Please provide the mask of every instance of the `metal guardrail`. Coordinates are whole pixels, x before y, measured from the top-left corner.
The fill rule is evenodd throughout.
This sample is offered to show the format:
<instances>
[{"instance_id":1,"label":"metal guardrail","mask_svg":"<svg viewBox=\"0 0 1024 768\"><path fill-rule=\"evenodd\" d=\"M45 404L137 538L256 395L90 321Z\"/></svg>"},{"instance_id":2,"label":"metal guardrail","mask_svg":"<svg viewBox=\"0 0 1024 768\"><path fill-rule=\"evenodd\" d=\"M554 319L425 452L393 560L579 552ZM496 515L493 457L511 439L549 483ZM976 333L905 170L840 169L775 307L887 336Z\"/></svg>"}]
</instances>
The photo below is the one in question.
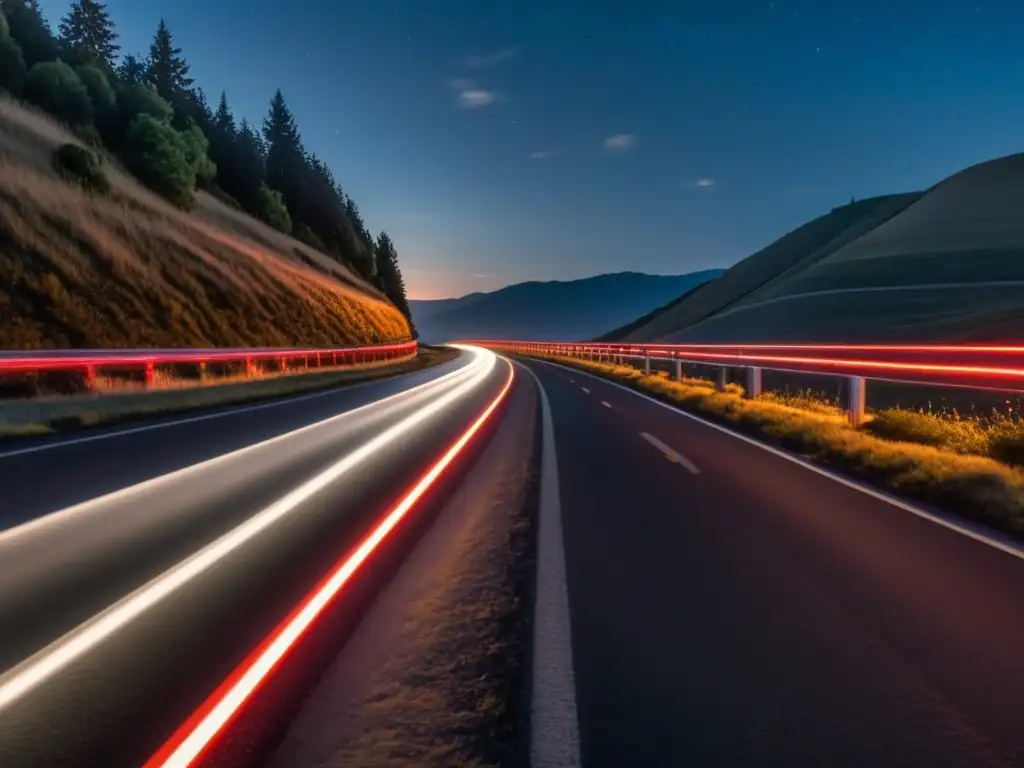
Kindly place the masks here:
<instances>
[{"instance_id":1,"label":"metal guardrail","mask_svg":"<svg viewBox=\"0 0 1024 768\"><path fill-rule=\"evenodd\" d=\"M417 353L417 341L354 347L322 348L271 348L102 350L0 351L0 377L58 372L80 374L88 386L92 386L98 373L105 371L116 372L141 371L145 382L150 385L154 380L157 367L173 365L197 365L201 376L208 363L244 363L247 373L255 373L259 364L275 363L279 369L356 365L406 358Z\"/></svg>"},{"instance_id":2,"label":"metal guardrail","mask_svg":"<svg viewBox=\"0 0 1024 768\"><path fill-rule=\"evenodd\" d=\"M469 343L516 353L566 356L602 362L642 360L645 372L649 374L652 361L673 362L675 379L682 379L683 363L717 366L717 387L725 389L728 368L746 369L746 395L756 396L762 392L762 370L844 377L848 380L846 408L852 424L857 425L864 420L866 385L868 380L1014 392L1024 392L1024 346L1000 345L880 345L803 344L785 345L712 345L581 343L520 341L473 341Z\"/></svg>"}]
</instances>

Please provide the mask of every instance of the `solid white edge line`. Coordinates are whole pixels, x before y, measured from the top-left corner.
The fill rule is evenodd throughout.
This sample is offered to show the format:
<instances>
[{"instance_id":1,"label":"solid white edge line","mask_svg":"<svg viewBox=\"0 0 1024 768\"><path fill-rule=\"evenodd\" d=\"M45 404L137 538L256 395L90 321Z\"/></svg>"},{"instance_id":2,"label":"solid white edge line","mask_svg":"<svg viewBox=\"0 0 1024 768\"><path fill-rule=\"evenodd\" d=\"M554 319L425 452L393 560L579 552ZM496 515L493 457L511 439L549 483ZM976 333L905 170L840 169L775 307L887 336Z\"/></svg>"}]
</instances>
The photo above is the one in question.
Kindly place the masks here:
<instances>
[{"instance_id":1,"label":"solid white edge line","mask_svg":"<svg viewBox=\"0 0 1024 768\"><path fill-rule=\"evenodd\" d=\"M641 432L639 436L660 451L668 456L694 474L699 474L699 470L693 462L678 452L655 437L645 432Z\"/></svg>"},{"instance_id":2,"label":"solid white edge line","mask_svg":"<svg viewBox=\"0 0 1024 768\"><path fill-rule=\"evenodd\" d=\"M399 392L274 436L172 471L42 515L10 528L0 531L0 546L8 544L11 540L60 523L65 520L126 497L150 490L157 486L178 480L187 475L220 464L261 448L290 439L295 436L376 408L391 401L408 397L414 393L423 394L429 389L458 378L470 376L478 362L476 358L468 364L444 375Z\"/></svg>"},{"instance_id":3,"label":"solid white edge line","mask_svg":"<svg viewBox=\"0 0 1024 768\"><path fill-rule=\"evenodd\" d=\"M667 410L750 444L827 478L924 519L1024 561L1024 546L1009 539L1001 539L999 533L988 530L976 530L962 523L951 520L916 506L911 503L851 479L836 474L803 458L774 447L661 401L618 383L576 368L537 358L526 358L531 360L582 374L641 398Z\"/></svg>"},{"instance_id":4,"label":"solid white edge line","mask_svg":"<svg viewBox=\"0 0 1024 768\"><path fill-rule=\"evenodd\" d=\"M497 363L498 357L493 353L479 348L473 351L485 353L473 363L483 361L473 376L341 457L332 464L300 484L229 531L76 627L0 676L0 713L154 606L282 519L316 494L346 475L378 452L457 400L475 390L484 382Z\"/></svg>"},{"instance_id":5,"label":"solid white edge line","mask_svg":"<svg viewBox=\"0 0 1024 768\"><path fill-rule=\"evenodd\" d=\"M93 442L139 433L199 422L267 409L327 396L338 393L340 387L330 387L320 391L277 398L269 402L248 405L224 406L216 411L159 423L126 428L102 433L55 440L38 445L0 452L0 460L16 456L57 449L78 444ZM383 378L369 381L355 382L344 387L345 392L387 380Z\"/></svg>"},{"instance_id":6,"label":"solid white edge line","mask_svg":"<svg viewBox=\"0 0 1024 768\"><path fill-rule=\"evenodd\" d=\"M569 768L580 765L580 750L569 608L557 459L551 410L545 390L536 374L527 366L520 365L535 381L542 414L542 439L537 550L537 565L533 644L532 695L530 725L530 768Z\"/></svg>"}]
</instances>

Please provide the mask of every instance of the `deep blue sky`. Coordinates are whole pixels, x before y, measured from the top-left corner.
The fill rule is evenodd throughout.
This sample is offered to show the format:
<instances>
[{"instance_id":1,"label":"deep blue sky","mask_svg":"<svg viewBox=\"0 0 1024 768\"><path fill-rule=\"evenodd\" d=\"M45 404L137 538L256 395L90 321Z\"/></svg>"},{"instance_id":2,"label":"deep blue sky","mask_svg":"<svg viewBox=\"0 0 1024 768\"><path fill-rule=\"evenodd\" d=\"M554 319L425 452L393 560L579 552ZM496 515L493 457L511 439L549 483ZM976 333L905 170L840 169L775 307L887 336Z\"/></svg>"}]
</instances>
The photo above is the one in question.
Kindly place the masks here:
<instances>
[{"instance_id":1,"label":"deep blue sky","mask_svg":"<svg viewBox=\"0 0 1024 768\"><path fill-rule=\"evenodd\" d=\"M923 188L974 162L1024 149L1024 3L940 0L812 0L667 2L590 0L198 0L107 0L127 52L144 52L162 14L212 102L225 89L236 114L260 123L274 88L281 87L310 149L322 156L360 206L370 230L387 229L397 244L412 298L459 295L529 279L566 279L625 269L670 274L732 264L791 228L851 198ZM68 1L41 0L54 27Z\"/></svg>"}]
</instances>

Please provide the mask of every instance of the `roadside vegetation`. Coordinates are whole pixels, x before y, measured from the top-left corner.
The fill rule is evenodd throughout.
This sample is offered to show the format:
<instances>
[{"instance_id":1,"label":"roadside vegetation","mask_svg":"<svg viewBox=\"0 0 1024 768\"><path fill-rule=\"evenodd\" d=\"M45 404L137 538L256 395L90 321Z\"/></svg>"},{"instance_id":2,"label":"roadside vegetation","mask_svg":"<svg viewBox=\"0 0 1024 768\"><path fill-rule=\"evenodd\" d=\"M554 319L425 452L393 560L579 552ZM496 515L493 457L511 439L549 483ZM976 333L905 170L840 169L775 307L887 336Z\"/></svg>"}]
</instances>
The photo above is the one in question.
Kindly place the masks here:
<instances>
[{"instance_id":1,"label":"roadside vegetation","mask_svg":"<svg viewBox=\"0 0 1024 768\"><path fill-rule=\"evenodd\" d=\"M742 388L731 383L725 392L717 392L713 382L700 379L672 380L664 370L646 375L637 368L559 357L546 358L622 383L677 406L759 437L902 495L943 508L1015 535L1024 534L1024 472L1016 465L1024 463L1024 426L1014 413L970 417L952 413L931 413L889 409L877 412L859 429L849 425L843 412L833 403L815 399L812 395L768 393L752 400L744 397Z\"/></svg>"},{"instance_id":2,"label":"roadside vegetation","mask_svg":"<svg viewBox=\"0 0 1024 768\"><path fill-rule=\"evenodd\" d=\"M356 205L321 159L307 149L282 92L276 91L260 128L234 116L226 93L212 109L166 23L159 21L147 55L121 55L117 31L104 2L74 0L55 33L33 0L0 0L0 234L12 243L0 256L0 347L314 345L395 340L413 335L396 248L386 233L370 234Z\"/></svg>"}]
</instances>

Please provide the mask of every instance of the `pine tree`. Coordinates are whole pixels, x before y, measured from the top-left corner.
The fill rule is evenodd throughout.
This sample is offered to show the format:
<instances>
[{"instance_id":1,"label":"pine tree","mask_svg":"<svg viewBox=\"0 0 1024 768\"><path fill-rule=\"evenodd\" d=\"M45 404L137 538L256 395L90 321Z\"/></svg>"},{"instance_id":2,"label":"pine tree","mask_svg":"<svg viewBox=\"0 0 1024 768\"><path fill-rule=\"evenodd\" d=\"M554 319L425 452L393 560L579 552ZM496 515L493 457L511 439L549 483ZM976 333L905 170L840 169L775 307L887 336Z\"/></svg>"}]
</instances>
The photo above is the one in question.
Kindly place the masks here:
<instances>
[{"instance_id":1,"label":"pine tree","mask_svg":"<svg viewBox=\"0 0 1024 768\"><path fill-rule=\"evenodd\" d=\"M406 318L415 336L415 330L412 323L411 314L406 295L406 289L399 265L397 252L392 241L386 232L381 231L375 246L376 271L378 284L387 297Z\"/></svg>"},{"instance_id":2,"label":"pine tree","mask_svg":"<svg viewBox=\"0 0 1024 768\"><path fill-rule=\"evenodd\" d=\"M194 80L189 77L189 66L181 56L181 48L174 48L173 39L166 25L165 20L161 19L151 47L147 71L148 80L156 89L159 95L172 104L177 102L180 94L189 90Z\"/></svg>"},{"instance_id":3,"label":"pine tree","mask_svg":"<svg viewBox=\"0 0 1024 768\"><path fill-rule=\"evenodd\" d=\"M226 92L222 92L217 111L214 116L214 128L224 134L233 136L236 132L233 116L228 105Z\"/></svg>"},{"instance_id":4,"label":"pine tree","mask_svg":"<svg viewBox=\"0 0 1024 768\"><path fill-rule=\"evenodd\" d=\"M123 59L116 72L118 79L125 85L144 85L147 81L147 73L146 66L136 55L128 54Z\"/></svg>"},{"instance_id":5,"label":"pine tree","mask_svg":"<svg viewBox=\"0 0 1024 768\"><path fill-rule=\"evenodd\" d=\"M60 28L60 37L65 50L80 63L100 66L108 70L113 70L115 58L120 47L116 42L118 36L106 8L106 4L90 0L76 0L61 21Z\"/></svg>"},{"instance_id":6,"label":"pine tree","mask_svg":"<svg viewBox=\"0 0 1024 768\"><path fill-rule=\"evenodd\" d=\"M282 192L291 208L290 196L295 196L301 184L301 176L306 164L302 140L293 116L286 104L281 91L277 90L271 102L269 113L264 123L263 130L266 152L266 175L268 186Z\"/></svg>"},{"instance_id":7,"label":"pine tree","mask_svg":"<svg viewBox=\"0 0 1024 768\"><path fill-rule=\"evenodd\" d=\"M260 189L264 182L264 160L262 143L258 135L250 126L247 121L243 119L237 131L230 135L226 135L216 132L217 142L211 144L211 155L217 166L217 183L225 192L233 197L245 210L254 215L261 215L263 202L260 193Z\"/></svg>"}]
</instances>

